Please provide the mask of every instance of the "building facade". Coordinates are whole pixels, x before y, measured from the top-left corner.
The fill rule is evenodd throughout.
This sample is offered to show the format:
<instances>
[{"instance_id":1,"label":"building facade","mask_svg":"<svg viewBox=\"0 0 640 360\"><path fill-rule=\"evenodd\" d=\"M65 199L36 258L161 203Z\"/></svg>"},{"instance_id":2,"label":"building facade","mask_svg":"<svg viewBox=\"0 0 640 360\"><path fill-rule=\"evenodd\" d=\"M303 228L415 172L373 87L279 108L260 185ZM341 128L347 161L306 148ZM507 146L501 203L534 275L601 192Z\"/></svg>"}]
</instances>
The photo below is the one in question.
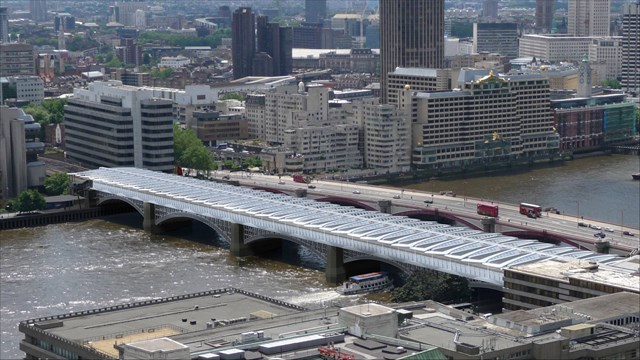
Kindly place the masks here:
<instances>
[{"instance_id":1,"label":"building facade","mask_svg":"<svg viewBox=\"0 0 640 360\"><path fill-rule=\"evenodd\" d=\"M253 59L256 49L255 26L255 16L250 7L242 7L233 12L232 31L232 54L233 70L234 80L252 75Z\"/></svg>"},{"instance_id":2,"label":"building facade","mask_svg":"<svg viewBox=\"0 0 640 360\"><path fill-rule=\"evenodd\" d=\"M619 79L622 75L622 55L623 49L622 47L623 41L622 37L610 37L608 38L593 38L589 46L589 51L588 55L591 66L595 71L598 81L593 82L598 85L601 81Z\"/></svg>"},{"instance_id":3,"label":"building facade","mask_svg":"<svg viewBox=\"0 0 640 360\"><path fill-rule=\"evenodd\" d=\"M38 161L38 155L44 153L44 145L39 139L41 127L31 116L25 113L22 109L0 105L0 199L9 199L15 197L21 192L29 188L43 186L45 177L45 163Z\"/></svg>"},{"instance_id":4,"label":"building facade","mask_svg":"<svg viewBox=\"0 0 640 360\"><path fill-rule=\"evenodd\" d=\"M410 118L403 111L399 110L396 106L388 104L377 104L377 99L374 103L367 103L363 101L361 112L362 116L364 139L364 167L370 169L375 169L381 173L396 173L410 170L411 160L411 143L406 140L410 138L411 130Z\"/></svg>"},{"instance_id":5,"label":"building facade","mask_svg":"<svg viewBox=\"0 0 640 360\"><path fill-rule=\"evenodd\" d=\"M131 166L158 171L172 171L174 166L173 147L173 101L156 96L152 88L146 89L122 85L119 81L92 82L87 89L75 89L73 96L69 98L65 110L64 120L66 135L65 139L67 156L89 167L121 167Z\"/></svg>"},{"instance_id":6,"label":"building facade","mask_svg":"<svg viewBox=\"0 0 640 360\"><path fill-rule=\"evenodd\" d=\"M593 41L592 37L577 37L562 35L551 35L525 34L520 38L519 53L519 57L534 57L538 60L551 62L574 61L580 61L584 55L589 53L589 48Z\"/></svg>"},{"instance_id":7,"label":"building facade","mask_svg":"<svg viewBox=\"0 0 640 360\"><path fill-rule=\"evenodd\" d=\"M35 63L33 49L32 45L20 43L2 43L0 46L0 76L29 75L35 75Z\"/></svg>"},{"instance_id":8,"label":"building facade","mask_svg":"<svg viewBox=\"0 0 640 360\"><path fill-rule=\"evenodd\" d=\"M187 121L187 127L194 130L198 138L204 142L208 147L216 147L221 143L227 143L228 141L248 138L248 131L247 120L244 114L223 114L218 111L199 110L193 112L190 121Z\"/></svg>"},{"instance_id":9,"label":"building facade","mask_svg":"<svg viewBox=\"0 0 640 360\"><path fill-rule=\"evenodd\" d=\"M381 85L381 99L383 104L388 102L388 74L398 67L414 67L437 68L443 67L444 55L444 0L381 0L379 5L380 15L381 61L380 67Z\"/></svg>"},{"instance_id":10,"label":"building facade","mask_svg":"<svg viewBox=\"0 0 640 360\"><path fill-rule=\"evenodd\" d=\"M621 83L624 90L637 96L640 96L640 1L635 1L637 2L625 4L623 16L622 60L622 64L621 75L622 79Z\"/></svg>"},{"instance_id":11,"label":"building facade","mask_svg":"<svg viewBox=\"0 0 640 360\"><path fill-rule=\"evenodd\" d=\"M267 16L258 16L257 21L257 53L263 53L267 55L266 59L268 63L262 64L266 71L262 72L255 68L255 61L252 75L259 76L282 76L291 74L292 70L292 51L293 37L291 27L283 27L276 23L269 23Z\"/></svg>"},{"instance_id":12,"label":"building facade","mask_svg":"<svg viewBox=\"0 0 640 360\"><path fill-rule=\"evenodd\" d=\"M482 10L482 17L484 18L497 19L498 17L498 5L499 1L497 0L484 0Z\"/></svg>"},{"instance_id":13,"label":"building facade","mask_svg":"<svg viewBox=\"0 0 640 360\"><path fill-rule=\"evenodd\" d=\"M484 52L493 53L497 53L511 59L518 57L518 25L515 23L474 23L473 30L474 53L480 53Z\"/></svg>"},{"instance_id":14,"label":"building facade","mask_svg":"<svg viewBox=\"0 0 640 360\"><path fill-rule=\"evenodd\" d=\"M8 27L8 8L6 7L0 7L0 43L7 43L8 41L8 34L9 36Z\"/></svg>"},{"instance_id":15,"label":"building facade","mask_svg":"<svg viewBox=\"0 0 640 360\"><path fill-rule=\"evenodd\" d=\"M413 92L408 87L403 93L400 99L400 107L415 115L412 132L412 166L418 169L446 171L450 169L457 170L484 164L516 162L550 157L557 153L559 144L557 135L553 130L553 118L549 101L549 85L547 79L540 75L520 75L501 78L492 73L478 80L464 83L461 89L443 92Z\"/></svg>"},{"instance_id":16,"label":"building facade","mask_svg":"<svg viewBox=\"0 0 640 360\"><path fill-rule=\"evenodd\" d=\"M610 36L610 14L611 0L568 0L568 34L572 36L602 36L606 37Z\"/></svg>"},{"instance_id":17,"label":"building facade","mask_svg":"<svg viewBox=\"0 0 640 360\"><path fill-rule=\"evenodd\" d=\"M31 19L37 22L47 21L47 0L29 0L29 8L31 16Z\"/></svg>"},{"instance_id":18,"label":"building facade","mask_svg":"<svg viewBox=\"0 0 640 360\"><path fill-rule=\"evenodd\" d=\"M37 104L41 103L44 98L44 83L40 77L36 76L27 76L24 75L20 76L12 76L0 79L3 87L2 94L2 99L10 98L14 98L19 101L25 101L29 103Z\"/></svg>"},{"instance_id":19,"label":"building facade","mask_svg":"<svg viewBox=\"0 0 640 360\"><path fill-rule=\"evenodd\" d=\"M451 79L451 69L445 69L411 68L399 67L388 74L388 83L387 87L389 104L398 105L399 101L399 97L407 85L411 87L411 91L431 92L449 90L453 88Z\"/></svg>"},{"instance_id":20,"label":"building facade","mask_svg":"<svg viewBox=\"0 0 640 360\"><path fill-rule=\"evenodd\" d=\"M118 17L117 17L116 21L120 23L126 27L139 27L140 23L137 20L141 11L143 18L147 11L147 7L146 0L119 0L116 5Z\"/></svg>"},{"instance_id":21,"label":"building facade","mask_svg":"<svg viewBox=\"0 0 640 360\"><path fill-rule=\"evenodd\" d=\"M321 23L327 16L327 9L326 0L305 0L305 21L309 23Z\"/></svg>"},{"instance_id":22,"label":"building facade","mask_svg":"<svg viewBox=\"0 0 640 360\"><path fill-rule=\"evenodd\" d=\"M553 20L555 9L555 4L556 0L536 0L535 20L536 19L535 25L537 33L551 33L553 25Z\"/></svg>"}]
</instances>

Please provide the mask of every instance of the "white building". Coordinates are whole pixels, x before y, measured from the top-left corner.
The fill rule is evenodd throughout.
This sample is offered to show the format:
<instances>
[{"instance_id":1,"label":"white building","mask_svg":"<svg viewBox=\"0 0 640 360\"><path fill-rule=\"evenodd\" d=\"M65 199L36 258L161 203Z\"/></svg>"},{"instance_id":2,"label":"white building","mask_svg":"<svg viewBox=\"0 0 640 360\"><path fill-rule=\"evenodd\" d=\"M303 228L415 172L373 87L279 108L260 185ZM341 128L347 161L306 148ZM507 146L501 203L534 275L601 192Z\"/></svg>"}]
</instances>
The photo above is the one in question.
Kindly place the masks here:
<instances>
[{"instance_id":1,"label":"white building","mask_svg":"<svg viewBox=\"0 0 640 360\"><path fill-rule=\"evenodd\" d=\"M189 58L179 55L180 56L172 57L162 57L160 63L157 65L160 67L166 67L176 69L183 67L191 63L191 61Z\"/></svg>"},{"instance_id":2,"label":"white building","mask_svg":"<svg viewBox=\"0 0 640 360\"><path fill-rule=\"evenodd\" d=\"M29 103L40 104L44 98L44 83L40 77L36 76L28 76L11 76L4 78L0 78L0 82L10 88L15 90L17 100L22 101L27 100ZM3 95L7 97L7 94Z\"/></svg>"},{"instance_id":3,"label":"white building","mask_svg":"<svg viewBox=\"0 0 640 360\"><path fill-rule=\"evenodd\" d=\"M640 2L625 4L623 16L623 27L622 82L623 89L628 92L635 94L635 96L640 96Z\"/></svg>"},{"instance_id":4,"label":"white building","mask_svg":"<svg viewBox=\"0 0 640 360\"><path fill-rule=\"evenodd\" d=\"M572 36L597 36L606 37L610 36L610 0L568 0L568 33Z\"/></svg>"},{"instance_id":5,"label":"white building","mask_svg":"<svg viewBox=\"0 0 640 360\"><path fill-rule=\"evenodd\" d=\"M519 57L534 57L538 60L553 62L568 61L579 61L584 55L589 53L589 46L593 39L589 37L576 37L564 35L555 35L525 34L520 38Z\"/></svg>"},{"instance_id":6,"label":"white building","mask_svg":"<svg viewBox=\"0 0 640 360\"><path fill-rule=\"evenodd\" d=\"M589 55L588 55L591 66L596 73L599 81L615 79L619 78L622 74L622 37L610 37L608 38L594 38L589 46Z\"/></svg>"},{"instance_id":7,"label":"white building","mask_svg":"<svg viewBox=\"0 0 640 360\"><path fill-rule=\"evenodd\" d=\"M101 166L112 167L131 166L159 171L171 171L174 165L173 148L173 102L168 95L172 92L124 85L118 81L90 83L88 89L75 89L73 96L68 98L64 116L66 149L68 157L81 162L84 166L97 167Z\"/></svg>"}]
</instances>

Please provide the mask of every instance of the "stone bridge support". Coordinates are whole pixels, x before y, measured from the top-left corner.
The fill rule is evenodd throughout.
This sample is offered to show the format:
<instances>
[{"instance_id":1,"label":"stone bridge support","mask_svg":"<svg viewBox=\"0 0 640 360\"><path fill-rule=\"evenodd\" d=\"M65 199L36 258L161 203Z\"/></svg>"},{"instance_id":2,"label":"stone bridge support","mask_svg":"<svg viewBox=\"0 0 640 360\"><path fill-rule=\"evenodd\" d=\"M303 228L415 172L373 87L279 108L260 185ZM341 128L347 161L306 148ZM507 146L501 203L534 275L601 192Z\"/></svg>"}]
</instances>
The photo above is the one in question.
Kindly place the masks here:
<instances>
[{"instance_id":1,"label":"stone bridge support","mask_svg":"<svg viewBox=\"0 0 640 360\"><path fill-rule=\"evenodd\" d=\"M241 224L232 223L230 226L231 233L230 236L230 251L233 256L240 257L248 256L252 254L250 247L244 243L245 237L245 226Z\"/></svg>"},{"instance_id":2,"label":"stone bridge support","mask_svg":"<svg viewBox=\"0 0 640 360\"><path fill-rule=\"evenodd\" d=\"M155 221L156 215L156 205L148 202L143 202L143 228L144 230L153 234L158 234L162 232L160 228L156 225Z\"/></svg>"},{"instance_id":3,"label":"stone bridge support","mask_svg":"<svg viewBox=\"0 0 640 360\"><path fill-rule=\"evenodd\" d=\"M484 217L481 221L483 229L484 232L493 233L495 233L495 228L496 222L495 218Z\"/></svg>"},{"instance_id":4,"label":"stone bridge support","mask_svg":"<svg viewBox=\"0 0 640 360\"><path fill-rule=\"evenodd\" d=\"M595 249L597 253L605 254L609 254L610 246L610 242L605 240L600 240L602 241L596 241L595 244Z\"/></svg>"},{"instance_id":5,"label":"stone bridge support","mask_svg":"<svg viewBox=\"0 0 640 360\"><path fill-rule=\"evenodd\" d=\"M326 282L333 284L338 284L342 283L345 279L344 256L344 249L336 247L331 246L327 246L327 258L325 272Z\"/></svg>"},{"instance_id":6,"label":"stone bridge support","mask_svg":"<svg viewBox=\"0 0 640 360\"><path fill-rule=\"evenodd\" d=\"M391 210L392 204L390 200L379 200L378 203L379 208L381 213L391 214L392 212L392 208Z\"/></svg>"}]
</instances>

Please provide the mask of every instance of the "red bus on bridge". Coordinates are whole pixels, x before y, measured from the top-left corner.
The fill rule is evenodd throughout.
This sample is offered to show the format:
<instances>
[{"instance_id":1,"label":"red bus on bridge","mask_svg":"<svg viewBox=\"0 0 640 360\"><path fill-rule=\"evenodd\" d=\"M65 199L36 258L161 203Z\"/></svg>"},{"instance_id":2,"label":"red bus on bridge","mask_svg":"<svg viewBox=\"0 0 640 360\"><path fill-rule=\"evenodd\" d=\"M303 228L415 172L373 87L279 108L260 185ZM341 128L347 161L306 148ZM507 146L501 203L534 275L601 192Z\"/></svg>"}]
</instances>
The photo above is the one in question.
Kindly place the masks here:
<instances>
[{"instance_id":1,"label":"red bus on bridge","mask_svg":"<svg viewBox=\"0 0 640 360\"><path fill-rule=\"evenodd\" d=\"M531 204L527 203L521 203L520 206L519 210L520 214L526 215L533 218L541 217L542 215L542 211L540 206L538 205Z\"/></svg>"},{"instance_id":2,"label":"red bus on bridge","mask_svg":"<svg viewBox=\"0 0 640 360\"><path fill-rule=\"evenodd\" d=\"M478 214L487 216L496 217L498 216L498 212L499 210L497 205L485 203L478 203L477 206L477 212Z\"/></svg>"}]
</instances>

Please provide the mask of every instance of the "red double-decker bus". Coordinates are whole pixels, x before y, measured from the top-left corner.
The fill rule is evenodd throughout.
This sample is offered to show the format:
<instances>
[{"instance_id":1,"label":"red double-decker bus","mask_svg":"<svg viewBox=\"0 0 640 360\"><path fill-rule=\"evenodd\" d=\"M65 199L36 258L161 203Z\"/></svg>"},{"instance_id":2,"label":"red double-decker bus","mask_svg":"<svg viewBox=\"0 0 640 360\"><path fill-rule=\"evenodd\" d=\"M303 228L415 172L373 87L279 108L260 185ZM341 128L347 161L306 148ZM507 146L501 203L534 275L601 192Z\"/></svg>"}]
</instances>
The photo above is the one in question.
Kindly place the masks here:
<instances>
[{"instance_id":1,"label":"red double-decker bus","mask_svg":"<svg viewBox=\"0 0 640 360\"><path fill-rule=\"evenodd\" d=\"M499 210L497 205L484 203L478 203L477 206L477 213L481 215L495 217L499 216L498 215Z\"/></svg>"},{"instance_id":2,"label":"red double-decker bus","mask_svg":"<svg viewBox=\"0 0 640 360\"><path fill-rule=\"evenodd\" d=\"M520 206L519 210L520 214L526 215L529 217L535 218L543 216L542 215L542 210L540 206L538 205L531 204L525 203L521 203Z\"/></svg>"}]
</instances>

